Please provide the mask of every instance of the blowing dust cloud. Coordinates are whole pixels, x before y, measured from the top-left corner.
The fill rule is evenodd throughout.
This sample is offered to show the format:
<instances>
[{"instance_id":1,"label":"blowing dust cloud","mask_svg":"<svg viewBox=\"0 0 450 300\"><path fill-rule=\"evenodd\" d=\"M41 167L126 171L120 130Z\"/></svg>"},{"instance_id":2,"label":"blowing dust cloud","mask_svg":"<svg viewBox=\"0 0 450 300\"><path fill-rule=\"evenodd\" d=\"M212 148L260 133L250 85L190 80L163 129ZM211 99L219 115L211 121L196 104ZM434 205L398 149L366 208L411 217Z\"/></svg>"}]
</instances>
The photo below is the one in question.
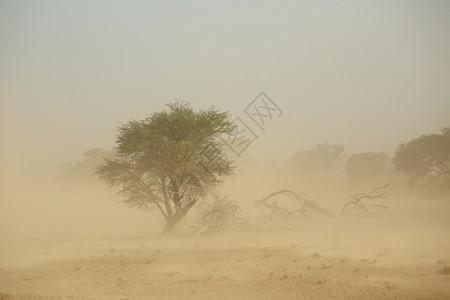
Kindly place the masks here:
<instances>
[{"instance_id":1,"label":"blowing dust cloud","mask_svg":"<svg viewBox=\"0 0 450 300\"><path fill-rule=\"evenodd\" d=\"M1 0L0 5L0 241L0 300L17 299L450 299L450 39L450 4L444 1L379 1L365 4L359 1L291 2L252 1L169 3L130 1L89 2L15 1Z\"/></svg>"}]
</instances>

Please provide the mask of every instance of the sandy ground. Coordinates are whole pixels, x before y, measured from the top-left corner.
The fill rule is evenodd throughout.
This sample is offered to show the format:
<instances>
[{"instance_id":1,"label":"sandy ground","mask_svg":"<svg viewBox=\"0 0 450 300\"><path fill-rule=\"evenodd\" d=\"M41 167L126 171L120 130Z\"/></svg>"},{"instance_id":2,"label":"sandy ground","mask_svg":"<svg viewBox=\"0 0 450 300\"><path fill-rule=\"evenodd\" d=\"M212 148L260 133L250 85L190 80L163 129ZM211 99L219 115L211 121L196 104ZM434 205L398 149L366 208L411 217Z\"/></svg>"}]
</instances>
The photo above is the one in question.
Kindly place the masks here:
<instances>
[{"instance_id":1,"label":"sandy ground","mask_svg":"<svg viewBox=\"0 0 450 300\"><path fill-rule=\"evenodd\" d=\"M277 248L238 248L222 250L196 248L181 250L154 249L145 247L135 250L121 251L107 250L103 256L97 256L39 264L32 267L1 271L1 288L9 295L14 295L13 299L193 299L379 299L383 298L424 299L450 299L450 277L436 273L437 265L408 266L398 265L381 266L374 259L358 260L326 254L305 254L293 247Z\"/></svg>"},{"instance_id":2,"label":"sandy ground","mask_svg":"<svg viewBox=\"0 0 450 300\"><path fill-rule=\"evenodd\" d=\"M0 290L3 294L0 299L307 299L450 299L450 276L447 268L449 259L443 250L440 254L427 247L409 252L366 243L360 239L350 247L339 242L305 241L298 232L274 231L208 238L197 238L151 241L143 236L124 239L101 239L92 237L84 241L68 238L58 241L39 241L12 246L2 253L4 258L0 274Z\"/></svg>"},{"instance_id":3,"label":"sandy ground","mask_svg":"<svg viewBox=\"0 0 450 300\"><path fill-rule=\"evenodd\" d=\"M132 234L119 233L52 236L3 242L0 248L0 299L284 299L450 299L450 213L448 201L444 199L434 203L419 201L394 208L402 213L387 217L349 217L315 218L295 230L284 228L229 232L218 235L195 237L186 235L164 240L149 237L146 233Z\"/></svg>"}]
</instances>

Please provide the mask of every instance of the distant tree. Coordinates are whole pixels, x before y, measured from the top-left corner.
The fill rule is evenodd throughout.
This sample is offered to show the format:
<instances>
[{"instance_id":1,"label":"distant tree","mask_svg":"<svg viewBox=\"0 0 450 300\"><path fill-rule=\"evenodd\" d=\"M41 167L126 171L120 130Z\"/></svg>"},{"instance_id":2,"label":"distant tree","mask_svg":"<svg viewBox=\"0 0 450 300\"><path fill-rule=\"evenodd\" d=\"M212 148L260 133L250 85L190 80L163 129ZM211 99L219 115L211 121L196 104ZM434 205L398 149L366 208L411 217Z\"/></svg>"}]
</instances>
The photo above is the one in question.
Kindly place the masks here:
<instances>
[{"instance_id":1,"label":"distant tree","mask_svg":"<svg viewBox=\"0 0 450 300\"><path fill-rule=\"evenodd\" d=\"M346 166L346 172L352 181L369 181L380 177L388 172L389 168L389 157L386 153L382 152L367 152L365 153L357 153L350 156L347 161Z\"/></svg>"},{"instance_id":2,"label":"distant tree","mask_svg":"<svg viewBox=\"0 0 450 300\"><path fill-rule=\"evenodd\" d=\"M99 166L103 163L105 158L110 157L114 154L110 151L105 151L100 148L94 148L84 152L82 155L82 160L73 162L73 163L61 165L61 172L58 177L63 181L72 182L87 182L92 180L92 172Z\"/></svg>"},{"instance_id":3,"label":"distant tree","mask_svg":"<svg viewBox=\"0 0 450 300\"><path fill-rule=\"evenodd\" d=\"M116 157L108 159L97 169L96 174L110 185L119 187L119 194L125 198L124 202L130 206L145 209L157 209L167 221L162 234L169 234L196 203L207 195L208 190L220 183L223 177L232 175L233 171L231 164L225 157L219 137L223 134L231 134L234 129L227 112L220 112L213 108L206 110L194 111L188 103L180 103L167 104L167 109L153 114L141 121L131 121L120 127L116 142Z\"/></svg>"},{"instance_id":4,"label":"distant tree","mask_svg":"<svg viewBox=\"0 0 450 300\"><path fill-rule=\"evenodd\" d=\"M323 143L318 145L311 149L306 151L301 151L294 155L289 161L290 167L295 171L308 174L318 171L328 171L332 169L336 164L342 161L346 157L344 145L339 145L327 143Z\"/></svg>"},{"instance_id":5,"label":"distant tree","mask_svg":"<svg viewBox=\"0 0 450 300\"><path fill-rule=\"evenodd\" d=\"M399 146L396 150L395 156L393 160L394 168L410 176L410 184L413 185L419 183L423 184L428 187L435 187L449 191L450 187L450 128L442 128L440 134L433 134L423 135Z\"/></svg>"}]
</instances>

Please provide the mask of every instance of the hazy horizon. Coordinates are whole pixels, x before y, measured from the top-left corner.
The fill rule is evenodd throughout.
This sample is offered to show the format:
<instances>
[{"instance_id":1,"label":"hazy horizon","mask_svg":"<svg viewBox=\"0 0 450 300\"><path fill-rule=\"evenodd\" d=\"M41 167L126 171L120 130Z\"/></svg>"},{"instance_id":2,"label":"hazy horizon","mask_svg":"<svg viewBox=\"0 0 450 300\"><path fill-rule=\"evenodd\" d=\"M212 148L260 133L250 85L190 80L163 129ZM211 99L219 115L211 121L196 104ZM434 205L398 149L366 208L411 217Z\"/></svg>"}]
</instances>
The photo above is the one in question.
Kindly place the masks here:
<instances>
[{"instance_id":1,"label":"hazy horizon","mask_svg":"<svg viewBox=\"0 0 450 300\"><path fill-rule=\"evenodd\" d=\"M66 2L40 1L0 1L0 91L2 164L15 168L20 165L44 168L80 159L84 151L98 146L106 150L113 148L117 126L132 119L142 119L148 114L161 110L165 104L178 100L189 100L195 109L213 106L239 117L247 104L263 91L277 103L284 113L282 117L274 121L245 154L264 160L283 160L295 153L325 142L345 145L347 152L383 151L392 154L397 145L423 134L433 133L450 124L450 40L447 35L450 28L450 3L445 1L381 1L366 3L355 1L334 2L292 1L277 2L259 1L216 3L196 2L175 4L139 1L132 2L110 1Z\"/></svg>"}]
</instances>

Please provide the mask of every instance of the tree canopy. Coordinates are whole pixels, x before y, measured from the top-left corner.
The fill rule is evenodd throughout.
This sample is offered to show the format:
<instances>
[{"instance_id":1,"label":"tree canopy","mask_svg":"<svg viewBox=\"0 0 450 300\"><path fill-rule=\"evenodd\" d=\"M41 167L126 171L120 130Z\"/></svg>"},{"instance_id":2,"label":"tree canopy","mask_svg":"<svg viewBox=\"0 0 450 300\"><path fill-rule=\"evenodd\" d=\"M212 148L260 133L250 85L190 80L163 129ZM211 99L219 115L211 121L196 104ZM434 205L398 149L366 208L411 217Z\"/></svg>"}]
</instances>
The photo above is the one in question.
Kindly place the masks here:
<instances>
[{"instance_id":1,"label":"tree canopy","mask_svg":"<svg viewBox=\"0 0 450 300\"><path fill-rule=\"evenodd\" d=\"M299 172L307 174L318 171L328 171L334 167L338 163L342 161L346 157L344 145L339 145L326 143L316 145L314 148L306 151L301 151L294 155L289 161L290 164L294 171L299 171Z\"/></svg>"},{"instance_id":2,"label":"tree canopy","mask_svg":"<svg viewBox=\"0 0 450 300\"><path fill-rule=\"evenodd\" d=\"M450 174L449 170L450 162L450 128L443 128L440 134L433 134L423 135L399 146L396 150L395 156L393 160L394 168L410 176L410 184L414 184L420 182L427 184L431 182L437 183L438 187L450 190Z\"/></svg>"},{"instance_id":3,"label":"tree canopy","mask_svg":"<svg viewBox=\"0 0 450 300\"><path fill-rule=\"evenodd\" d=\"M359 181L369 181L386 174L389 169L389 157L386 153L382 152L366 152L364 153L360 153L352 154L348 159L346 165L346 171L349 176L352 180Z\"/></svg>"},{"instance_id":4,"label":"tree canopy","mask_svg":"<svg viewBox=\"0 0 450 300\"><path fill-rule=\"evenodd\" d=\"M220 112L214 109L194 111L188 102L177 102L168 105L163 111L154 113L145 119L140 121L132 120L120 127L116 139L116 156L105 160L104 164L97 168L96 174L110 185L119 187L119 194L124 197L124 202L130 206L145 209L157 209L164 217L166 221L164 233L170 233L178 223L199 200L207 195L208 190L219 184L224 176L229 176L233 174L233 167L224 154L220 138L221 134L232 134L234 127L227 112Z\"/></svg>"},{"instance_id":5,"label":"tree canopy","mask_svg":"<svg viewBox=\"0 0 450 300\"><path fill-rule=\"evenodd\" d=\"M58 177L61 180L65 182L90 182L92 179L92 171L104 162L105 157L109 157L113 156L113 153L109 151L105 151L100 148L94 148L84 152L82 155L82 160L73 162L74 163L60 165L61 172Z\"/></svg>"}]
</instances>

